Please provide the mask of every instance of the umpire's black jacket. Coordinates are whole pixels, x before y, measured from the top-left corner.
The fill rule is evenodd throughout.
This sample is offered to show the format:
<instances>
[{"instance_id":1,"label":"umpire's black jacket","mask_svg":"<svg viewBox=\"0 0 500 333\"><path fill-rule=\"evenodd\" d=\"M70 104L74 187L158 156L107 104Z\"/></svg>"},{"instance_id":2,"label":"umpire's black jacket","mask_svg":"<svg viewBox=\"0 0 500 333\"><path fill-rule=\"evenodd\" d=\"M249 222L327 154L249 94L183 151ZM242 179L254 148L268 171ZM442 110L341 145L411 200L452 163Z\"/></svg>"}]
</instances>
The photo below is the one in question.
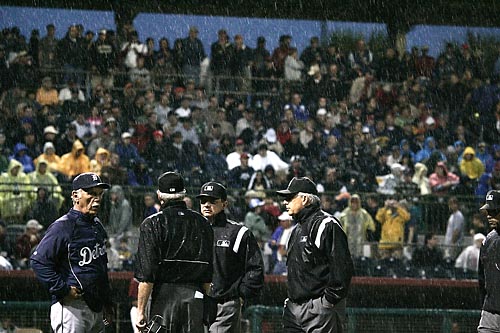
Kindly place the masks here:
<instances>
[{"instance_id":1,"label":"umpire's black jacket","mask_svg":"<svg viewBox=\"0 0 500 333\"><path fill-rule=\"evenodd\" d=\"M479 266L478 277L481 297L483 302L482 309L488 312L496 314L500 314L500 236L495 228L488 234L480 250Z\"/></svg>"},{"instance_id":2,"label":"umpire's black jacket","mask_svg":"<svg viewBox=\"0 0 500 333\"><path fill-rule=\"evenodd\" d=\"M225 213L221 212L215 216L212 225L214 232L214 271L211 292L211 296L222 302L241 297L245 299L255 296L259 293L263 286L264 280L263 261L261 253L255 237L248 228L239 223L227 219Z\"/></svg>"},{"instance_id":3,"label":"umpire's black jacket","mask_svg":"<svg viewBox=\"0 0 500 333\"><path fill-rule=\"evenodd\" d=\"M212 282L213 264L213 232L209 223L201 214L186 208L186 204L182 201L172 201L166 203L159 212L146 218L141 224L139 242L135 265L135 278L140 282L163 283L179 283L200 284Z\"/></svg>"},{"instance_id":4,"label":"umpire's black jacket","mask_svg":"<svg viewBox=\"0 0 500 333\"><path fill-rule=\"evenodd\" d=\"M320 209L319 202L303 208L298 214L293 216L297 223L289 240L287 264L288 268L288 296L294 303L303 303L309 300L324 296L329 303L336 304L346 297L354 269L352 259L348 247L346 235L337 219Z\"/></svg>"}]
</instances>

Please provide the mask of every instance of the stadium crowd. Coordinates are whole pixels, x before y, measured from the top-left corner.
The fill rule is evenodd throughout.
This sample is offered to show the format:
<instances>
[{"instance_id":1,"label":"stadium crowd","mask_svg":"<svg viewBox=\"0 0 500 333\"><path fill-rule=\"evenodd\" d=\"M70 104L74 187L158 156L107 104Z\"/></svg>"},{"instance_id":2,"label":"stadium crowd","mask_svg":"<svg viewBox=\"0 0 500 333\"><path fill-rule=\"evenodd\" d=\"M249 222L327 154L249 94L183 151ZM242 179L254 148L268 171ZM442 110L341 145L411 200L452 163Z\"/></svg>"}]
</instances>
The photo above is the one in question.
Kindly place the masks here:
<instances>
[{"instance_id":1,"label":"stadium crowd","mask_svg":"<svg viewBox=\"0 0 500 333\"><path fill-rule=\"evenodd\" d=\"M284 187L292 177L308 176L318 184L323 209L337 215L347 231L353 255L366 261L368 256L385 260L392 275L391 261L413 257L403 251L405 244L416 244L423 211L418 201L428 195L437 198L432 213L442 221L426 230L444 233L445 252L438 255L443 266L447 258L455 259L465 245L462 238L486 233L483 216L476 215L467 222L460 210L460 198L473 198L477 206L490 188L500 190L500 56L492 68L487 68L481 52L467 44L457 46L450 43L436 59L429 55L426 45L400 55L394 48L387 48L384 54L374 54L360 38L353 49L344 51L335 44L322 45L316 36L303 51L292 47L293 36L281 35L277 49L267 51L264 37L257 38L255 49L248 46L243 35L232 36L222 28L212 43L209 58L194 26L183 39L142 40L131 24L118 31L86 31L82 25L69 26L65 38L55 38L56 26L49 24L43 36L35 29L28 40L17 27L5 28L0 33L0 187L1 235L11 224L26 224L26 233L14 240L0 235L0 249L15 267L26 268L26 259L42 233L65 206L64 188L81 172L93 171L115 186L109 191L108 232L118 260L114 269L127 269L133 251L126 235L134 230L130 205L123 188L152 186L164 170L178 170L192 189L211 179L227 185L234 197L245 197L244 205L233 205L228 212L252 229L267 259L267 273L285 274L286 240L292 223L282 210L272 191ZM419 256L427 267L434 252L426 249L436 247L434 233L427 233ZM140 200L144 200L144 215L155 212L155 196L147 192ZM366 247L366 242L376 242L377 246Z\"/></svg>"}]
</instances>

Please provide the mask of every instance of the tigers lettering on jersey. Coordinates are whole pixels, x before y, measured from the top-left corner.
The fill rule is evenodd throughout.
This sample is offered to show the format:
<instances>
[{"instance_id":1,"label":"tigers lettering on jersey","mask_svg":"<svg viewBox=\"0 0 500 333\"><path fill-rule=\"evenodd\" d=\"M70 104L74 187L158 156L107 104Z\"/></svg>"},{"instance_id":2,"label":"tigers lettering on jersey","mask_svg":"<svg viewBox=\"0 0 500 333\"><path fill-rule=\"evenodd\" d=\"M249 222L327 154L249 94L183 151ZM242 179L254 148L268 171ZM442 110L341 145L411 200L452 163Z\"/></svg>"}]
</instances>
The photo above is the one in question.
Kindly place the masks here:
<instances>
[{"instance_id":1,"label":"tigers lettering on jersey","mask_svg":"<svg viewBox=\"0 0 500 333\"><path fill-rule=\"evenodd\" d=\"M77 263L81 267L89 264L95 259L97 259L102 256L106 254L106 246L98 243L92 249L88 247L85 247L81 248L79 252L82 258L83 259Z\"/></svg>"}]
</instances>

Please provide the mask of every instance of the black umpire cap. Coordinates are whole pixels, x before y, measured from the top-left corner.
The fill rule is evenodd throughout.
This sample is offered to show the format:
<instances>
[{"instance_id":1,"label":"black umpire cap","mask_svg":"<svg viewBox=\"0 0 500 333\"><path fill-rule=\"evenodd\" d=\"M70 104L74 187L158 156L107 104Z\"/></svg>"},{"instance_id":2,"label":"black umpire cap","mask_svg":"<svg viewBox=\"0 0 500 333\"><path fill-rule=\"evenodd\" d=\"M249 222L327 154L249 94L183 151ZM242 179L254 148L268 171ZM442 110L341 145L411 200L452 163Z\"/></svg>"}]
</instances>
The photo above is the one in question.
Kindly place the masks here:
<instances>
[{"instance_id":1,"label":"black umpire cap","mask_svg":"<svg viewBox=\"0 0 500 333\"><path fill-rule=\"evenodd\" d=\"M318 194L315 183L307 177L294 177L288 185L287 189L283 190L277 191L277 194L284 197L289 197L296 194L300 192L304 193L308 193L316 195Z\"/></svg>"},{"instance_id":2,"label":"black umpire cap","mask_svg":"<svg viewBox=\"0 0 500 333\"><path fill-rule=\"evenodd\" d=\"M495 210L500 208L500 191L495 190L491 190L487 193L486 198L486 203L479 209L482 210Z\"/></svg>"},{"instance_id":3,"label":"black umpire cap","mask_svg":"<svg viewBox=\"0 0 500 333\"><path fill-rule=\"evenodd\" d=\"M179 173L173 172L164 172L158 179L158 188L160 192L170 194L185 192L185 188L184 181L182 177Z\"/></svg>"},{"instance_id":4,"label":"black umpire cap","mask_svg":"<svg viewBox=\"0 0 500 333\"><path fill-rule=\"evenodd\" d=\"M221 184L217 182L208 182L201 186L200 194L196 196L196 198L207 197L209 197L224 200L224 202L227 198L227 195L226 188Z\"/></svg>"}]
</instances>

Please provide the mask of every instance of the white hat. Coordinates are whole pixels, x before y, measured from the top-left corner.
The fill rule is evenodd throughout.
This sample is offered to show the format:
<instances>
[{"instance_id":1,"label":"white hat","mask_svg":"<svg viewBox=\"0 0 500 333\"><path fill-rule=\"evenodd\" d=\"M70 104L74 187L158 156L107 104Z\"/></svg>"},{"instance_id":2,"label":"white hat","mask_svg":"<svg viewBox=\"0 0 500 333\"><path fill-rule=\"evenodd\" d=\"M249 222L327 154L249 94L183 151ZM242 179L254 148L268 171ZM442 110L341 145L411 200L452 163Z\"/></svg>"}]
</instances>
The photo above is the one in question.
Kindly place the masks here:
<instances>
[{"instance_id":1,"label":"white hat","mask_svg":"<svg viewBox=\"0 0 500 333\"><path fill-rule=\"evenodd\" d=\"M319 116L323 116L327 114L327 112L325 108L321 108L317 110L316 115Z\"/></svg>"},{"instance_id":2,"label":"white hat","mask_svg":"<svg viewBox=\"0 0 500 333\"><path fill-rule=\"evenodd\" d=\"M43 226L36 220L34 219L30 219L26 224L26 229L31 228L35 228L33 229L39 230L43 229Z\"/></svg>"},{"instance_id":3,"label":"white hat","mask_svg":"<svg viewBox=\"0 0 500 333\"><path fill-rule=\"evenodd\" d=\"M265 203L265 202L257 198L252 198L250 201L249 206L252 210L253 209L257 207L263 206Z\"/></svg>"},{"instance_id":4,"label":"white hat","mask_svg":"<svg viewBox=\"0 0 500 333\"><path fill-rule=\"evenodd\" d=\"M123 133L122 133L121 137L122 139L131 138L132 136L129 132L125 132Z\"/></svg>"},{"instance_id":5,"label":"white hat","mask_svg":"<svg viewBox=\"0 0 500 333\"><path fill-rule=\"evenodd\" d=\"M277 135L274 129L270 128L266 131L265 136L265 138L267 142L271 143L275 143L277 140Z\"/></svg>"},{"instance_id":6,"label":"white hat","mask_svg":"<svg viewBox=\"0 0 500 333\"><path fill-rule=\"evenodd\" d=\"M479 240L483 241L486 237L481 233L478 233L474 235L473 238L474 241Z\"/></svg>"},{"instance_id":7,"label":"white hat","mask_svg":"<svg viewBox=\"0 0 500 333\"><path fill-rule=\"evenodd\" d=\"M45 127L43 131L44 134L48 134L48 133L52 134L56 134L57 136L58 132L57 130L54 126L50 125L46 127Z\"/></svg>"},{"instance_id":8,"label":"white hat","mask_svg":"<svg viewBox=\"0 0 500 333\"><path fill-rule=\"evenodd\" d=\"M283 212L280 216L279 214L278 220L283 221L291 220L292 218L287 212Z\"/></svg>"},{"instance_id":9,"label":"white hat","mask_svg":"<svg viewBox=\"0 0 500 333\"><path fill-rule=\"evenodd\" d=\"M312 76L313 75L314 75L319 72L320 72L320 68L319 65L315 64L315 65L310 66L310 68L308 72L308 75Z\"/></svg>"},{"instance_id":10,"label":"white hat","mask_svg":"<svg viewBox=\"0 0 500 333\"><path fill-rule=\"evenodd\" d=\"M425 124L429 126L435 124L435 121L433 117L431 116L430 116L425 120Z\"/></svg>"}]
</instances>

